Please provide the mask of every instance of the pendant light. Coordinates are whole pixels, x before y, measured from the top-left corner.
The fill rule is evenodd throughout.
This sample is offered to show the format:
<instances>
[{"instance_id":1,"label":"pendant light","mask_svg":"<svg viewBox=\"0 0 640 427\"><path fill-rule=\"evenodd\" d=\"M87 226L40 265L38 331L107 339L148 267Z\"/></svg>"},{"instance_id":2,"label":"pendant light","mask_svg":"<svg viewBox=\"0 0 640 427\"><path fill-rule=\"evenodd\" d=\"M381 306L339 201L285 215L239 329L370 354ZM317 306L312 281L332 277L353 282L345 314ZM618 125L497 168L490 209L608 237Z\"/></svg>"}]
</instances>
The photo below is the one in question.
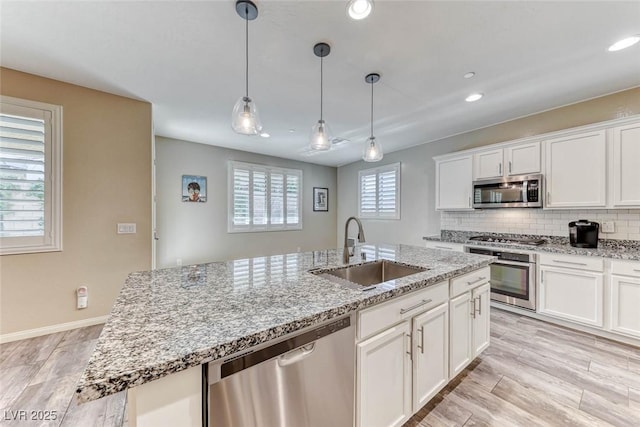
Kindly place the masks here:
<instances>
[{"instance_id":1,"label":"pendant light","mask_svg":"<svg viewBox=\"0 0 640 427\"><path fill-rule=\"evenodd\" d=\"M332 137L330 129L323 119L323 58L329 55L330 51L330 46L325 43L317 43L313 49L315 55L320 58L321 65L320 70L320 118L316 124L312 128L310 139L310 146L311 150L324 151L331 149L331 137Z\"/></svg>"},{"instance_id":2,"label":"pendant light","mask_svg":"<svg viewBox=\"0 0 640 427\"><path fill-rule=\"evenodd\" d=\"M365 81L371 85L371 133L365 145L363 156L363 160L366 162L375 162L380 161L383 157L383 152L381 144L377 141L373 134L373 84L379 81L380 75L376 73L372 73L365 76Z\"/></svg>"},{"instance_id":3,"label":"pendant light","mask_svg":"<svg viewBox=\"0 0 640 427\"><path fill-rule=\"evenodd\" d=\"M248 71L249 67L248 44L248 22L257 18L258 14L258 10L255 4L249 0L238 0L236 3L236 11L245 21L245 62L246 66L245 71L245 95L238 99L234 107L232 115L232 128L237 133L247 135L255 135L261 133L262 127L257 108L255 104L248 94Z\"/></svg>"}]
</instances>

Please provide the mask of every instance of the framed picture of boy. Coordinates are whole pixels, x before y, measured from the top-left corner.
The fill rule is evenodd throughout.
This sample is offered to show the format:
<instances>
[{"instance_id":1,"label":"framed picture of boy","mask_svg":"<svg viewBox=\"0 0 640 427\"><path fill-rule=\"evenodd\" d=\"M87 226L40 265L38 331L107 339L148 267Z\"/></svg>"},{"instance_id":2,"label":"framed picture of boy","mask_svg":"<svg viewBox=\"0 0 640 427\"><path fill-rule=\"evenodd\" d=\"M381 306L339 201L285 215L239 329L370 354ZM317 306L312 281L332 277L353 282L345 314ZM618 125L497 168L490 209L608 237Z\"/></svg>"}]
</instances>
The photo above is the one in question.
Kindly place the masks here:
<instances>
[{"instance_id":1,"label":"framed picture of boy","mask_svg":"<svg viewBox=\"0 0 640 427\"><path fill-rule=\"evenodd\" d=\"M328 188L313 187L313 211L319 211L328 212Z\"/></svg>"},{"instance_id":2,"label":"framed picture of boy","mask_svg":"<svg viewBox=\"0 0 640 427\"><path fill-rule=\"evenodd\" d=\"M207 188L206 184L207 180L205 176L182 175L182 202L206 202L207 196Z\"/></svg>"}]
</instances>

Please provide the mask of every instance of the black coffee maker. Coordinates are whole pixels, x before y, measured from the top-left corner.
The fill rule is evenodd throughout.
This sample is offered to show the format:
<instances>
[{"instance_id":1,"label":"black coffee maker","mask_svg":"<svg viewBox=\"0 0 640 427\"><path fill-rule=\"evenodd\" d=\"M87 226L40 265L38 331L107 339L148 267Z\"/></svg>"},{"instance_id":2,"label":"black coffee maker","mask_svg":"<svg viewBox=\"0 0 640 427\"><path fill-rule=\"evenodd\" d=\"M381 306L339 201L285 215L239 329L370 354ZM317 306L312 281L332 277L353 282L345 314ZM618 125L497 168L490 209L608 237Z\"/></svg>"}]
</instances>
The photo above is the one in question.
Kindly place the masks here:
<instances>
[{"instance_id":1,"label":"black coffee maker","mask_svg":"<svg viewBox=\"0 0 640 427\"><path fill-rule=\"evenodd\" d=\"M599 229L599 223L582 219L568 223L569 231L570 245L574 247L585 248L597 248Z\"/></svg>"}]
</instances>

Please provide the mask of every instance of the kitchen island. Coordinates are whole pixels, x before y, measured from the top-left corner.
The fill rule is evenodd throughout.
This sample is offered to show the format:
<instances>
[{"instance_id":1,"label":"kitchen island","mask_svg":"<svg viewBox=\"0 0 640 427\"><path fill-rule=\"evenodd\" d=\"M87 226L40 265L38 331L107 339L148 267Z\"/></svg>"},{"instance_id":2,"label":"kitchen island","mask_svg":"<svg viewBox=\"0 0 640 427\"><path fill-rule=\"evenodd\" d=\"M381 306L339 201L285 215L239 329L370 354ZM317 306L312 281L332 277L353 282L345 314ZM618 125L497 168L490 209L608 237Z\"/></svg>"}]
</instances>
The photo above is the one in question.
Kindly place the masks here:
<instances>
[{"instance_id":1,"label":"kitchen island","mask_svg":"<svg viewBox=\"0 0 640 427\"><path fill-rule=\"evenodd\" d=\"M388 259L409 265L424 267L426 271L391 281L367 291L331 281L308 272L314 269L329 270L342 267L342 250L329 250L271 256L131 273L124 284L77 388L79 402L94 400L127 389L134 389L156 380L169 379L205 363L245 351L295 332L357 311L487 266L493 258L477 255L440 251L404 245L381 245L362 245L350 262L354 264L363 263L359 253L367 253L367 262L377 259ZM135 426L136 409L130 395L129 422Z\"/></svg>"}]
</instances>

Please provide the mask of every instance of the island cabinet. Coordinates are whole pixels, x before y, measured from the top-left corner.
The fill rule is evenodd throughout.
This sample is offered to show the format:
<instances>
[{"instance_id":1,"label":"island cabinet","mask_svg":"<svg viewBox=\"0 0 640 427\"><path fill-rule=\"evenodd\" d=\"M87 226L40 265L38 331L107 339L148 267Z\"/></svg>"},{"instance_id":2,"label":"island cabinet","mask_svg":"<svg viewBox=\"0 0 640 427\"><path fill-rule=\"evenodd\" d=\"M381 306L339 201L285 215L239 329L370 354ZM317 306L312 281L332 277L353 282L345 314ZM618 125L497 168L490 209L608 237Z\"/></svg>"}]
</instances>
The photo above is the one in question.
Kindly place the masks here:
<instances>
[{"instance_id":1,"label":"island cabinet","mask_svg":"<svg viewBox=\"0 0 640 427\"><path fill-rule=\"evenodd\" d=\"M450 319L450 344L449 375L451 379L458 374L478 355L489 346L490 319L489 314L490 287L489 283L490 275L489 269L485 268L451 280L451 299L449 303Z\"/></svg>"},{"instance_id":2,"label":"island cabinet","mask_svg":"<svg viewBox=\"0 0 640 427\"><path fill-rule=\"evenodd\" d=\"M538 313L595 327L602 328L604 323L603 309L604 305L604 262L602 258L552 254L541 254L539 258L539 265L540 277Z\"/></svg>"},{"instance_id":3,"label":"island cabinet","mask_svg":"<svg viewBox=\"0 0 640 427\"><path fill-rule=\"evenodd\" d=\"M611 263L611 299L610 313L611 315L611 331L640 339L640 262L634 262L613 260Z\"/></svg>"},{"instance_id":4,"label":"island cabinet","mask_svg":"<svg viewBox=\"0 0 640 427\"><path fill-rule=\"evenodd\" d=\"M444 281L428 288L361 311L358 317L357 371L356 425L361 427L400 426L448 383L448 282Z\"/></svg>"},{"instance_id":5,"label":"island cabinet","mask_svg":"<svg viewBox=\"0 0 640 427\"><path fill-rule=\"evenodd\" d=\"M522 175L540 173L541 169L540 141L511 145L501 148L480 151L473 154L474 166L474 179L478 180L483 179L492 179L510 176Z\"/></svg>"}]
</instances>

